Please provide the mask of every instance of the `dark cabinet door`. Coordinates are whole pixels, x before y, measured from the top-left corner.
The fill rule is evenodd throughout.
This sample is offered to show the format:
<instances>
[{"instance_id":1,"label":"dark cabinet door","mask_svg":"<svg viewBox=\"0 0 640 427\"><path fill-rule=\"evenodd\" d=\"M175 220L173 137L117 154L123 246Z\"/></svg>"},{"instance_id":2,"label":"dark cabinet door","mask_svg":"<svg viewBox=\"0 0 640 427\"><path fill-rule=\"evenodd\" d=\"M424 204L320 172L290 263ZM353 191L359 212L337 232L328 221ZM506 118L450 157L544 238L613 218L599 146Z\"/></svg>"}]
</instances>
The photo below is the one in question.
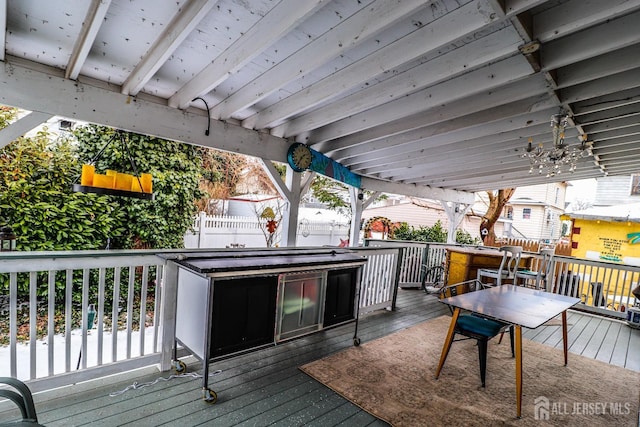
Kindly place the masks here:
<instances>
[{"instance_id":1,"label":"dark cabinet door","mask_svg":"<svg viewBox=\"0 0 640 427\"><path fill-rule=\"evenodd\" d=\"M324 320L324 327L333 325L354 319L355 299L356 291L357 269L336 270L332 270L328 272L327 281Z\"/></svg>"},{"instance_id":2,"label":"dark cabinet door","mask_svg":"<svg viewBox=\"0 0 640 427\"><path fill-rule=\"evenodd\" d=\"M277 276L267 276L224 280L215 280L214 285L214 295L212 319L211 356L213 357L231 353L274 342L274 332L277 286Z\"/></svg>"}]
</instances>

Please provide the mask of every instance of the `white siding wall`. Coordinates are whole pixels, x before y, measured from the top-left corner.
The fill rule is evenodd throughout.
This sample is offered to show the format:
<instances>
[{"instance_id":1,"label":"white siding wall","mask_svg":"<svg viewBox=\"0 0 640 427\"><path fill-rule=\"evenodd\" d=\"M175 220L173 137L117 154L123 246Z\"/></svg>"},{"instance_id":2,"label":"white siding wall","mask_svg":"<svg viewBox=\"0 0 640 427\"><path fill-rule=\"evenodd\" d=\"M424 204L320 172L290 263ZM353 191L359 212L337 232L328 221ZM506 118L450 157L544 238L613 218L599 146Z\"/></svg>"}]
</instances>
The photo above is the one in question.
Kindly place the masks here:
<instances>
[{"instance_id":1,"label":"white siding wall","mask_svg":"<svg viewBox=\"0 0 640 427\"><path fill-rule=\"evenodd\" d=\"M432 227L439 219L446 230L448 224L448 220L443 208L434 203L430 208L421 207L408 202L404 202L396 205L382 207L370 208L363 211L362 217L364 221L376 216L381 216L387 218L392 222L405 222L411 226L418 228L422 226L427 227ZM473 237L480 238L479 231L480 218L469 215L467 215L459 228L465 230ZM498 222L495 226L495 232L497 236L504 236L504 223Z\"/></svg>"},{"instance_id":2,"label":"white siding wall","mask_svg":"<svg viewBox=\"0 0 640 427\"><path fill-rule=\"evenodd\" d=\"M513 226L519 234L514 233L514 237L521 236L530 239L539 239L543 240L552 239L559 239L561 232L561 222L559 218L564 211L567 183L550 183L540 185L517 188L509 202L514 211L513 222ZM531 216L528 220L523 218L523 210L526 208L531 209Z\"/></svg>"},{"instance_id":3,"label":"white siding wall","mask_svg":"<svg viewBox=\"0 0 640 427\"><path fill-rule=\"evenodd\" d=\"M553 206L559 209L563 209L565 203L567 183L551 183L549 184L544 184L517 188L510 201L524 200L525 199ZM556 195L556 189L557 191L557 198Z\"/></svg>"},{"instance_id":4,"label":"white siding wall","mask_svg":"<svg viewBox=\"0 0 640 427\"><path fill-rule=\"evenodd\" d=\"M595 199L593 205L596 206L609 206L621 204L635 203L640 202L640 195L631 195L632 180L632 176L610 176L596 179L597 185Z\"/></svg>"}]
</instances>

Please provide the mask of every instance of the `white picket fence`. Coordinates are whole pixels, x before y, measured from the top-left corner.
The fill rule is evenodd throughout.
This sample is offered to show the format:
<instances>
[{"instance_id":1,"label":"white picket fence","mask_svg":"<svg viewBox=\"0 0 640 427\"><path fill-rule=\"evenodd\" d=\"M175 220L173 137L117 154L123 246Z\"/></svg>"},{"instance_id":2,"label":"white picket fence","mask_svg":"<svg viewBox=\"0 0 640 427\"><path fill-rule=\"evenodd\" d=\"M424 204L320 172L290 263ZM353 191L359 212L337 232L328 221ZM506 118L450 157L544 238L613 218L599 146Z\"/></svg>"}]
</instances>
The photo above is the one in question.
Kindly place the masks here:
<instances>
[{"instance_id":1,"label":"white picket fence","mask_svg":"<svg viewBox=\"0 0 640 427\"><path fill-rule=\"evenodd\" d=\"M252 247L266 247L266 239L258 218L241 216L210 216L202 212L195 218L192 231L187 233L184 238L185 249L205 248ZM337 246L344 240L348 239L349 231L349 224L345 222L329 221L322 221L302 219L298 222L297 239L297 246L322 246L326 245ZM280 243L277 238L275 244Z\"/></svg>"}]
</instances>

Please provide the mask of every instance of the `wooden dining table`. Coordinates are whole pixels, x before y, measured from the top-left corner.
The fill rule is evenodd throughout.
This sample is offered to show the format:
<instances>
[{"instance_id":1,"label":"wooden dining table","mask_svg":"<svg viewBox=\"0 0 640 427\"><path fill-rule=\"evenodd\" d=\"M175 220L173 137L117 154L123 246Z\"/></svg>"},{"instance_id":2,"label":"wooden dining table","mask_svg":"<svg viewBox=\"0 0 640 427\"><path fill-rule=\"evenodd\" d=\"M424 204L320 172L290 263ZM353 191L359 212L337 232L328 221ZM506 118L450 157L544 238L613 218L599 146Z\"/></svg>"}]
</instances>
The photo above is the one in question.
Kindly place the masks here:
<instances>
[{"instance_id":1,"label":"wooden dining table","mask_svg":"<svg viewBox=\"0 0 640 427\"><path fill-rule=\"evenodd\" d=\"M562 330L564 357L564 364L568 364L567 322L566 310L578 303L581 299L563 295L511 285L502 285L442 299L441 302L455 307L436 373L438 377L446 359L447 353L453 340L455 326L461 310L465 310L479 314L483 316L513 325L514 329L515 364L517 417L521 418L522 394L522 327L534 329L560 314L562 315Z\"/></svg>"}]
</instances>

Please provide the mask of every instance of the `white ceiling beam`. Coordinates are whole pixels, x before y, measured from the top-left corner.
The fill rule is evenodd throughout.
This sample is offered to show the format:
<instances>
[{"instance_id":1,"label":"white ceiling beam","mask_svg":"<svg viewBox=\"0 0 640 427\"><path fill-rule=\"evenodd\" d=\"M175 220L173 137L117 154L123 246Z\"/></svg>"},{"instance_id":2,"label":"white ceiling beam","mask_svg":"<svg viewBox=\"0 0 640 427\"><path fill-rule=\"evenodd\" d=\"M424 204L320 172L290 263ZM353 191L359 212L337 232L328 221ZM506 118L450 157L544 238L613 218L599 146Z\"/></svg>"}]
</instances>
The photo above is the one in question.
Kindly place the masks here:
<instances>
[{"instance_id":1,"label":"white ceiling beam","mask_svg":"<svg viewBox=\"0 0 640 427\"><path fill-rule=\"evenodd\" d=\"M632 10L639 8L638 1L620 0L594 1L575 0L571 0L543 11L533 17L534 38L544 43L550 40L560 38L597 24L611 20Z\"/></svg>"},{"instance_id":2,"label":"white ceiling beam","mask_svg":"<svg viewBox=\"0 0 640 427\"><path fill-rule=\"evenodd\" d=\"M481 192L498 190L504 188L515 188L523 186L528 186L542 184L547 184L555 182L563 182L569 180L575 180L591 178L598 178L605 175L594 170L593 170L586 173L575 173L570 176L562 176L566 174L561 174L556 177L550 177L548 178L544 175L539 175L535 176L527 175L526 177L514 178L507 178L495 181L487 181L486 183L478 180L474 183L465 185L468 191Z\"/></svg>"},{"instance_id":3,"label":"white ceiling beam","mask_svg":"<svg viewBox=\"0 0 640 427\"><path fill-rule=\"evenodd\" d=\"M341 53L359 44L412 13L418 8L426 6L424 0L389 1L385 0L376 0L350 17L344 20L327 32L259 76L212 109L212 116L226 120L232 117L234 113L245 109L258 102L292 81L302 77L321 66Z\"/></svg>"},{"instance_id":4,"label":"white ceiling beam","mask_svg":"<svg viewBox=\"0 0 640 427\"><path fill-rule=\"evenodd\" d=\"M100 124L129 131L223 150L282 162L286 161L286 154L290 141L231 124L212 120L210 136L203 135L203 116L187 111L183 111L141 98L134 98L120 93L118 87L111 86L99 87L87 82L64 79L60 70L46 67L47 73L33 68L44 68L30 62L11 57L11 61L5 61L0 68L0 103L19 107L28 110L62 116L74 120Z\"/></svg>"},{"instance_id":5,"label":"white ceiling beam","mask_svg":"<svg viewBox=\"0 0 640 427\"><path fill-rule=\"evenodd\" d=\"M103 22L112 0L92 0L91 4L88 10L79 35L75 44L65 71L65 78L74 80L78 77L93 44L96 36Z\"/></svg>"},{"instance_id":6,"label":"white ceiling beam","mask_svg":"<svg viewBox=\"0 0 640 427\"><path fill-rule=\"evenodd\" d=\"M637 144L640 140L640 133L635 135L629 135L624 137L616 138L605 140L594 140L594 148L595 152L599 152L600 149L604 149L611 148L619 146L624 146L630 144Z\"/></svg>"},{"instance_id":7,"label":"white ceiling beam","mask_svg":"<svg viewBox=\"0 0 640 427\"><path fill-rule=\"evenodd\" d=\"M396 170L404 168L420 168L424 164L431 162L439 162L443 160L449 160L450 155L466 154L466 150L476 147L480 147L490 152L492 146L508 144L514 145L514 141L521 141L512 148L519 149L524 147L531 136L535 143L546 143L550 142L549 126L544 124L539 124L523 129L517 129L487 136L453 142L446 144L438 144L437 137L431 141L427 140L424 144L426 148L423 150L387 159L383 158L368 162L356 163L349 166L353 171L364 174L369 171L376 170L381 173L387 170ZM568 139L579 134L574 130L567 130Z\"/></svg>"},{"instance_id":8,"label":"white ceiling beam","mask_svg":"<svg viewBox=\"0 0 640 427\"><path fill-rule=\"evenodd\" d=\"M510 27L506 27L483 38L472 42L388 79L340 99L336 104L328 105L291 120L277 128L275 134L288 137L312 130L357 113L362 112L386 103L393 99L401 99L406 95L418 90L469 72L484 65L499 61L518 52L518 46L522 41ZM282 131L277 130L281 127Z\"/></svg>"},{"instance_id":9,"label":"white ceiling beam","mask_svg":"<svg viewBox=\"0 0 640 427\"><path fill-rule=\"evenodd\" d=\"M494 132L498 127L497 123L490 127L485 125L498 121L503 124L505 119L509 119L512 127L516 125L512 118L527 113L526 122L530 119L530 114L552 106L540 101L541 97L536 97L503 105L440 123L374 141L367 144L365 153L363 153L363 147L357 146L338 151L331 157L335 160L341 162L354 157L360 156L366 153L374 153L380 150L392 149L397 154L396 149L403 152L412 148L405 145L444 134L452 134L457 135L456 131L483 126L481 133L488 131ZM505 131L504 127L500 125L501 132ZM533 120L528 126L533 126ZM420 148L427 148L421 144ZM549 115L545 118L548 122ZM522 123L517 122L520 126Z\"/></svg>"},{"instance_id":10,"label":"white ceiling beam","mask_svg":"<svg viewBox=\"0 0 640 427\"><path fill-rule=\"evenodd\" d=\"M485 191L493 191L505 188L514 188L542 184L547 184L555 182L563 182L569 180L576 180L602 177L605 173L600 173L595 170L593 170L586 173L580 174L581 173L566 174L561 174L556 177L551 177L547 178L546 175L530 176L515 178L506 178L496 181L490 181L484 182L476 179L474 183L466 184L465 187L470 191L478 192Z\"/></svg>"},{"instance_id":11,"label":"white ceiling beam","mask_svg":"<svg viewBox=\"0 0 640 427\"><path fill-rule=\"evenodd\" d=\"M335 97L347 90L386 72L392 72L394 68L419 57L423 57L441 47L446 46L484 27L495 20L494 14L479 14L478 9L483 4L469 3L446 15L427 24L404 37L382 48L370 55L342 69L297 93L293 94L244 120L243 126L247 127L264 128L279 125L283 120L306 111L327 100Z\"/></svg>"},{"instance_id":12,"label":"white ceiling beam","mask_svg":"<svg viewBox=\"0 0 640 427\"><path fill-rule=\"evenodd\" d=\"M488 175L495 169L495 165L499 164L501 168L507 167L511 164L529 168L530 161L521 157L525 150L527 142L522 140L513 140L501 145L499 149L494 148L480 147L470 144L466 148L453 150L445 155L428 157L424 163L419 166L408 168L397 168L377 173L371 173L370 176L376 176L382 179L388 179L406 181L410 182L421 176L425 175L426 170L431 177L442 177L450 175L460 176L474 170L484 170ZM438 159L447 158L446 163Z\"/></svg>"},{"instance_id":13,"label":"white ceiling beam","mask_svg":"<svg viewBox=\"0 0 640 427\"><path fill-rule=\"evenodd\" d=\"M621 129L636 126L640 123L640 113L636 113L638 114L629 115L625 117L618 117L615 119L605 121L585 127L589 134L596 134L596 133L608 131L616 129Z\"/></svg>"},{"instance_id":14,"label":"white ceiling beam","mask_svg":"<svg viewBox=\"0 0 640 427\"><path fill-rule=\"evenodd\" d=\"M583 61L560 68L556 71L558 87L560 89L598 79L602 77L609 76L636 68L640 65L637 60L640 58L640 43L628 47L610 52L595 58Z\"/></svg>"},{"instance_id":15,"label":"white ceiling beam","mask_svg":"<svg viewBox=\"0 0 640 427\"><path fill-rule=\"evenodd\" d=\"M582 126L588 126L594 124L608 121L635 115L640 115L640 111L638 111L638 106L633 104L625 105L606 110L591 113L582 115L572 118Z\"/></svg>"},{"instance_id":16,"label":"white ceiling beam","mask_svg":"<svg viewBox=\"0 0 640 427\"><path fill-rule=\"evenodd\" d=\"M423 112L442 104L481 93L489 89L498 87L532 74L532 71L527 61L521 56L517 55L480 69L476 70L426 89L413 93L402 98L338 121L313 131L310 135L310 141L317 142L334 139L396 120L416 113Z\"/></svg>"},{"instance_id":17,"label":"white ceiling beam","mask_svg":"<svg viewBox=\"0 0 640 427\"><path fill-rule=\"evenodd\" d=\"M613 170L632 167L635 171L634 170L633 174L638 174L638 164L640 160L640 155L636 152L637 153L624 155L616 154L605 154L600 157L602 162L610 166L606 170Z\"/></svg>"},{"instance_id":18,"label":"white ceiling beam","mask_svg":"<svg viewBox=\"0 0 640 427\"><path fill-rule=\"evenodd\" d=\"M366 177L362 177L361 182L361 187L368 190L381 192L391 194L399 194L416 197L470 204L475 201L475 197L474 193L446 189L435 187L405 185L396 183L388 182Z\"/></svg>"},{"instance_id":19,"label":"white ceiling beam","mask_svg":"<svg viewBox=\"0 0 640 427\"><path fill-rule=\"evenodd\" d=\"M584 100L589 100L593 103L595 98L633 88L640 87L640 68L636 68L615 75L610 78L605 77L570 87L560 90L560 98L563 103L572 103Z\"/></svg>"},{"instance_id":20,"label":"white ceiling beam","mask_svg":"<svg viewBox=\"0 0 640 427\"><path fill-rule=\"evenodd\" d=\"M32 112L29 114L22 117L8 126L0 130L0 148L5 146L50 119L54 115L50 114L37 112Z\"/></svg>"},{"instance_id":21,"label":"white ceiling beam","mask_svg":"<svg viewBox=\"0 0 640 427\"><path fill-rule=\"evenodd\" d=\"M309 144L315 149L324 153L328 154L364 143L382 139L394 135L399 137L403 133L440 123L444 126L447 121L512 102L548 93L548 87L546 82L538 73L526 78L486 92L473 97L459 100L450 103L442 104L423 112L353 134L340 138L316 144ZM536 110L536 102L547 105L547 101L544 97L536 101L532 101L530 107L532 111Z\"/></svg>"},{"instance_id":22,"label":"white ceiling beam","mask_svg":"<svg viewBox=\"0 0 640 427\"><path fill-rule=\"evenodd\" d=\"M212 120L210 136L206 136L202 131L202 115L169 107L165 105L121 94L115 87L99 87L80 81L74 81L63 78L61 70L50 68L45 72L37 64L11 57L11 61L5 61L0 68L0 103L50 115L59 115L75 120L104 125L124 130L192 144L285 163L290 141L228 123ZM441 199L469 203L473 198L473 194L446 189L409 187L404 193L401 186L374 179L365 179L367 190L400 193L422 197L437 196Z\"/></svg>"},{"instance_id":23,"label":"white ceiling beam","mask_svg":"<svg viewBox=\"0 0 640 427\"><path fill-rule=\"evenodd\" d=\"M375 175L382 174L382 178L392 176L400 177L406 174L411 176L410 169L429 168L430 171L439 164L444 164L443 159L447 160L446 165L455 164L455 158L461 158L471 163L477 161L482 161L489 165L495 164L492 160L498 161L504 150L511 151L510 155L518 155L522 153L529 139L515 136L524 132L515 129L499 135L494 138L495 142L491 142L491 137L487 136L474 139L461 140L451 143L445 143L418 151L408 152L403 155L392 156L386 161L378 158L378 165L371 161L369 165L362 163L355 165L353 169L368 175ZM550 143L550 135L547 141L543 139L549 132L549 127L540 124L529 130L536 143ZM566 137L577 136L577 132L570 132ZM499 142L499 147L496 147L496 142Z\"/></svg>"},{"instance_id":24,"label":"white ceiling beam","mask_svg":"<svg viewBox=\"0 0 640 427\"><path fill-rule=\"evenodd\" d=\"M618 49L638 43L638 28L640 28L640 11L567 36L541 45L541 65L544 70L553 70L574 63L599 56Z\"/></svg>"},{"instance_id":25,"label":"white ceiling beam","mask_svg":"<svg viewBox=\"0 0 640 427\"><path fill-rule=\"evenodd\" d=\"M477 140L459 141L453 144L443 145L422 151L408 154L404 156L396 156L387 162L381 162L377 165L373 165L369 168L363 169L357 165L353 167L353 170L366 175L373 175L385 179L391 178L398 179L404 179L415 175L416 170L422 171L428 170L431 175L452 170L465 169L465 164L469 165L480 162L484 164L488 172L494 169L496 164L504 165L503 159L514 160L522 154L528 143L528 138L513 138L514 134L518 131L506 132L512 137L502 140L502 134L498 139L500 144L497 148L495 142L491 143L486 137ZM540 133L545 131L541 125L536 127L537 134L532 134L536 143L545 143L549 145L550 141L541 139L548 135L548 126L545 133ZM573 131L571 136L577 137L577 132Z\"/></svg>"},{"instance_id":26,"label":"white ceiling beam","mask_svg":"<svg viewBox=\"0 0 640 427\"><path fill-rule=\"evenodd\" d=\"M417 185L432 185L437 186L439 181L450 183L455 188L479 187L484 188L492 183L495 189L508 188L518 181L520 185L533 185L531 182L537 174L540 181L545 181L552 182L602 176L600 170L595 165L586 163L582 165L582 170L578 169L575 173L564 172L559 174L553 179L547 179L545 174L539 174L535 171L530 175L528 165L514 167L509 169L505 169L495 181L487 180L486 171L481 170L459 176L459 180L456 176L452 177L445 177L424 181Z\"/></svg>"},{"instance_id":27,"label":"white ceiling beam","mask_svg":"<svg viewBox=\"0 0 640 427\"><path fill-rule=\"evenodd\" d=\"M292 194L290 190L282 179L278 171L270 160L259 158L258 160L260 161L263 168L269 177L271 182L274 186L282 198L288 201L292 201Z\"/></svg>"},{"instance_id":28,"label":"white ceiling beam","mask_svg":"<svg viewBox=\"0 0 640 427\"><path fill-rule=\"evenodd\" d=\"M534 7L546 2L548 0L504 0L504 11L507 16L514 16L521 13L525 12Z\"/></svg>"},{"instance_id":29,"label":"white ceiling beam","mask_svg":"<svg viewBox=\"0 0 640 427\"><path fill-rule=\"evenodd\" d=\"M572 105L574 116L580 116L585 114L589 114L594 112L605 111L610 109L633 104L640 102L640 88L633 88L618 92L598 97L597 102L593 102L588 100L577 102Z\"/></svg>"},{"instance_id":30,"label":"white ceiling beam","mask_svg":"<svg viewBox=\"0 0 640 427\"><path fill-rule=\"evenodd\" d=\"M635 159L636 161L640 160L640 136L635 141L627 144L621 145L617 145L605 148L599 148L596 153L604 160L611 160L615 158L623 160L628 160Z\"/></svg>"},{"instance_id":31,"label":"white ceiling beam","mask_svg":"<svg viewBox=\"0 0 640 427\"><path fill-rule=\"evenodd\" d=\"M123 94L134 95L138 94L146 84L173 53L194 30L199 23L209 12L219 0L189 0L174 17L157 39L122 85L121 91Z\"/></svg>"},{"instance_id":32,"label":"white ceiling beam","mask_svg":"<svg viewBox=\"0 0 640 427\"><path fill-rule=\"evenodd\" d=\"M0 0L0 61L4 61L5 57L6 36L7 26L7 0Z\"/></svg>"},{"instance_id":33,"label":"white ceiling beam","mask_svg":"<svg viewBox=\"0 0 640 427\"><path fill-rule=\"evenodd\" d=\"M184 109L188 107L193 99L209 92L250 61L299 24L311 14L323 5L328 0L282 0L275 7L201 71L174 94L168 101L169 106Z\"/></svg>"},{"instance_id":34,"label":"white ceiling beam","mask_svg":"<svg viewBox=\"0 0 640 427\"><path fill-rule=\"evenodd\" d=\"M615 175L621 176L624 175L635 175L638 171L637 166L637 162L629 164L620 166L616 165L611 167L606 170L610 176Z\"/></svg>"},{"instance_id":35,"label":"white ceiling beam","mask_svg":"<svg viewBox=\"0 0 640 427\"><path fill-rule=\"evenodd\" d=\"M640 134L640 122L636 125L630 126L608 130L593 132L589 133L589 139L592 139L596 141L623 137Z\"/></svg>"}]
</instances>

